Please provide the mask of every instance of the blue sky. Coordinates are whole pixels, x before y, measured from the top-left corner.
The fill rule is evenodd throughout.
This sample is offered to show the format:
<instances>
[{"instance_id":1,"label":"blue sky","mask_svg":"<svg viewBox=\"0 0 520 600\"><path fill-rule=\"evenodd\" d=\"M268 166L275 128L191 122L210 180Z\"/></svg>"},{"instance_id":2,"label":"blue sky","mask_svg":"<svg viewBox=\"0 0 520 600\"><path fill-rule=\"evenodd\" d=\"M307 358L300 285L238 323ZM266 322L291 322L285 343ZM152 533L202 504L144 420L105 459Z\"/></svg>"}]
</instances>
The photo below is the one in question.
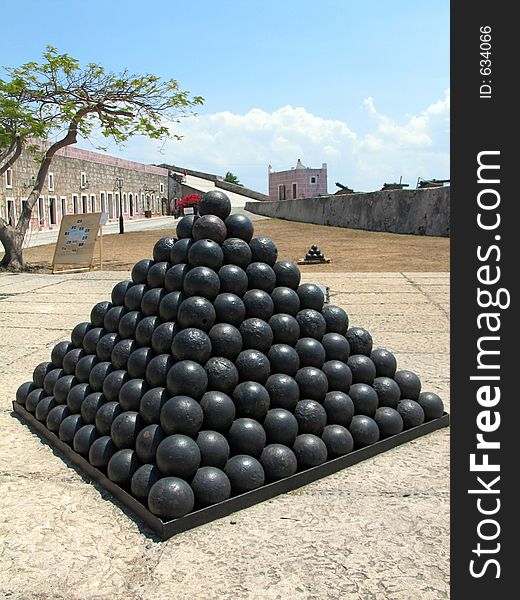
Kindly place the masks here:
<instances>
[{"instance_id":1,"label":"blue sky","mask_svg":"<svg viewBox=\"0 0 520 600\"><path fill-rule=\"evenodd\" d=\"M0 41L0 65L15 65L38 58L47 43L85 62L98 62L115 71L127 68L133 72L150 72L179 81L181 88L206 98L198 117L184 121L178 131L185 137L181 142L168 142L161 154L156 143L135 138L123 148L109 147L110 153L145 162L169 162L221 174L231 169L245 185L266 192L268 163L278 171L292 167L299 157L306 166L329 165L329 191L334 192L336 180L360 190L378 189L386 181L398 180L401 175L413 188L418 176L449 178L449 2L437 0L410 1L398 0L298 0L195 0L188 2L158 0L148 3L134 1L24 0L3 6L2 15L5 24Z\"/></svg>"}]
</instances>

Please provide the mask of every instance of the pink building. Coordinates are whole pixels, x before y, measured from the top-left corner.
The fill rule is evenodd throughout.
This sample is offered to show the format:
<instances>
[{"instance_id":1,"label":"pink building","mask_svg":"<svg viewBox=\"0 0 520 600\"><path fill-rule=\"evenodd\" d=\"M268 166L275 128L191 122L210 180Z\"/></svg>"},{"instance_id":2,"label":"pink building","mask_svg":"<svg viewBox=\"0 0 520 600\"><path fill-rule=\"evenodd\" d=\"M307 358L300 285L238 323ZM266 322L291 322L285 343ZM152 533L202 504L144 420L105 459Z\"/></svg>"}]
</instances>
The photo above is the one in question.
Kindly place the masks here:
<instances>
[{"instance_id":1,"label":"pink building","mask_svg":"<svg viewBox=\"0 0 520 600\"><path fill-rule=\"evenodd\" d=\"M269 192L269 201L276 201L315 197L322 195L327 195L327 164L323 163L321 168L313 168L305 167L299 158L296 165L290 170L275 172L270 165L268 170Z\"/></svg>"}]
</instances>

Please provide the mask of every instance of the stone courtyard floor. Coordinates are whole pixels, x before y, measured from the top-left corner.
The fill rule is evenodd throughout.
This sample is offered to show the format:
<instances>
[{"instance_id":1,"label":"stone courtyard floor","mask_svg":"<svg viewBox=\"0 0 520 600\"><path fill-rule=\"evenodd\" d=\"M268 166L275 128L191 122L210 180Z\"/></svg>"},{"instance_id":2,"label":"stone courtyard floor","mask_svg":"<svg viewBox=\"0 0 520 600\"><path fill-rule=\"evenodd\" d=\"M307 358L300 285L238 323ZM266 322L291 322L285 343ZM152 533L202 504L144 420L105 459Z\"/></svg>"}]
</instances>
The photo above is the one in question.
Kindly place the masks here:
<instances>
[{"instance_id":1,"label":"stone courtyard floor","mask_svg":"<svg viewBox=\"0 0 520 600\"><path fill-rule=\"evenodd\" d=\"M437 431L304 487L161 542L106 493L85 479L47 444L13 416L11 404L18 386L30 378L35 365L48 358L53 344L68 337L74 324L88 319L91 307L98 301L109 298L112 285L129 276L124 271L76 275L0 274L0 535L0 596L6 598L79 600L84 599L282 599L431 600L449 597L449 428ZM331 301L347 309L351 323L370 329L376 345L395 351L400 369L412 369L422 378L423 388L440 394L449 412L449 273L304 273L304 280L330 286Z\"/></svg>"}]
</instances>

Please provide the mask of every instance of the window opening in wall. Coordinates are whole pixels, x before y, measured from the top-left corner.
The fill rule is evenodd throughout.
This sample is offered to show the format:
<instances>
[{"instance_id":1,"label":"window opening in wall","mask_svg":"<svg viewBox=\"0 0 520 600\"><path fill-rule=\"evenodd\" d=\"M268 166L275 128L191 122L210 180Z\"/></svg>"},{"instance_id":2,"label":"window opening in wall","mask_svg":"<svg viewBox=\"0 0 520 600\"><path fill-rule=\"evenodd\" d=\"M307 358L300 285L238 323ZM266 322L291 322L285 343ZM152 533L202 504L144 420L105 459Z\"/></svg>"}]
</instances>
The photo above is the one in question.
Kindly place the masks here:
<instances>
[{"instance_id":1,"label":"window opening in wall","mask_svg":"<svg viewBox=\"0 0 520 600\"><path fill-rule=\"evenodd\" d=\"M129 198L129 211L130 216L133 216L134 212L133 201L133 194L131 193L130 192L128 196Z\"/></svg>"},{"instance_id":2,"label":"window opening in wall","mask_svg":"<svg viewBox=\"0 0 520 600\"><path fill-rule=\"evenodd\" d=\"M38 217L40 227L45 225L45 216L44 203L44 199L41 195L38 199Z\"/></svg>"},{"instance_id":3,"label":"window opening in wall","mask_svg":"<svg viewBox=\"0 0 520 600\"><path fill-rule=\"evenodd\" d=\"M77 194L73 194L72 197L73 208L73 212L74 214L78 214L79 212L78 200L78 196Z\"/></svg>"},{"instance_id":4,"label":"window opening in wall","mask_svg":"<svg viewBox=\"0 0 520 600\"><path fill-rule=\"evenodd\" d=\"M297 197L297 183L293 183L292 186L292 195L293 199L296 199Z\"/></svg>"},{"instance_id":5,"label":"window opening in wall","mask_svg":"<svg viewBox=\"0 0 520 600\"><path fill-rule=\"evenodd\" d=\"M96 196L95 194L91 194L90 197L90 202L91 212L96 212Z\"/></svg>"},{"instance_id":6,"label":"window opening in wall","mask_svg":"<svg viewBox=\"0 0 520 600\"><path fill-rule=\"evenodd\" d=\"M82 195L81 198L82 213L87 213L88 211L88 199L87 195Z\"/></svg>"},{"instance_id":7,"label":"window opening in wall","mask_svg":"<svg viewBox=\"0 0 520 600\"><path fill-rule=\"evenodd\" d=\"M278 184L278 200L285 200L286 198L286 188L284 184L280 184L279 186Z\"/></svg>"},{"instance_id":8,"label":"window opening in wall","mask_svg":"<svg viewBox=\"0 0 520 600\"><path fill-rule=\"evenodd\" d=\"M164 183L160 183L160 193L163 194L164 192Z\"/></svg>"},{"instance_id":9,"label":"window opening in wall","mask_svg":"<svg viewBox=\"0 0 520 600\"><path fill-rule=\"evenodd\" d=\"M123 193L123 212L124 214L128 214L128 207L127 194L125 193Z\"/></svg>"},{"instance_id":10,"label":"window opening in wall","mask_svg":"<svg viewBox=\"0 0 520 600\"><path fill-rule=\"evenodd\" d=\"M13 180L13 176L11 167L5 171L5 187L9 189L12 188Z\"/></svg>"},{"instance_id":11,"label":"window opening in wall","mask_svg":"<svg viewBox=\"0 0 520 600\"><path fill-rule=\"evenodd\" d=\"M67 201L66 197L62 197L60 198L61 206L61 213L62 219L67 213Z\"/></svg>"},{"instance_id":12,"label":"window opening in wall","mask_svg":"<svg viewBox=\"0 0 520 600\"><path fill-rule=\"evenodd\" d=\"M81 188L86 188L87 186L87 179L86 174L85 172L81 172L80 178L80 182Z\"/></svg>"},{"instance_id":13,"label":"window opening in wall","mask_svg":"<svg viewBox=\"0 0 520 600\"><path fill-rule=\"evenodd\" d=\"M100 211L103 213L107 212L106 209L106 199L105 192L100 192Z\"/></svg>"},{"instance_id":14,"label":"window opening in wall","mask_svg":"<svg viewBox=\"0 0 520 600\"><path fill-rule=\"evenodd\" d=\"M49 218L48 220L50 225L56 225L57 221L56 206L56 201L55 197L49 197L48 199L49 213Z\"/></svg>"},{"instance_id":15,"label":"window opening in wall","mask_svg":"<svg viewBox=\"0 0 520 600\"><path fill-rule=\"evenodd\" d=\"M310 176L310 184L316 184L317 182L317 176Z\"/></svg>"},{"instance_id":16,"label":"window opening in wall","mask_svg":"<svg viewBox=\"0 0 520 600\"><path fill-rule=\"evenodd\" d=\"M15 205L14 200L10 199L9 198L6 202L8 224L13 227L16 225L16 216Z\"/></svg>"},{"instance_id":17,"label":"window opening in wall","mask_svg":"<svg viewBox=\"0 0 520 600\"><path fill-rule=\"evenodd\" d=\"M48 187L49 191L53 191L54 189L54 177L53 173L49 173L48 176Z\"/></svg>"},{"instance_id":18,"label":"window opening in wall","mask_svg":"<svg viewBox=\"0 0 520 600\"><path fill-rule=\"evenodd\" d=\"M115 195L115 207L116 217L119 217L120 215L120 209L119 192L116 192Z\"/></svg>"},{"instance_id":19,"label":"window opening in wall","mask_svg":"<svg viewBox=\"0 0 520 600\"><path fill-rule=\"evenodd\" d=\"M114 217L114 206L113 193L108 191L107 195L108 211L109 215L109 219L113 219Z\"/></svg>"}]
</instances>

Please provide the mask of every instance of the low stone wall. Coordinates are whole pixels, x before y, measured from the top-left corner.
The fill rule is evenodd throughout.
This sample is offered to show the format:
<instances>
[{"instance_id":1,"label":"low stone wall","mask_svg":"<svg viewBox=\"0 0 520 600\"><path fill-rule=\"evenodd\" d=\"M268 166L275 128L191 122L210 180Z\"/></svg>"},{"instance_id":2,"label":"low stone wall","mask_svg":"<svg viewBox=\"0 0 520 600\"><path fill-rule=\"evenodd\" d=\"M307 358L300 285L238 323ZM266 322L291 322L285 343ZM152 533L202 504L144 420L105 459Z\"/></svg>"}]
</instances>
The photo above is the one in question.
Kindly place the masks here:
<instances>
[{"instance_id":1,"label":"low stone wall","mask_svg":"<svg viewBox=\"0 0 520 600\"><path fill-rule=\"evenodd\" d=\"M412 190L393 190L354 194L290 200L275 202L247 202L245 209L256 214L283 219L325 225L374 231L421 235L441 236L446 237L450 235L450 187Z\"/></svg>"},{"instance_id":2,"label":"low stone wall","mask_svg":"<svg viewBox=\"0 0 520 600\"><path fill-rule=\"evenodd\" d=\"M224 190L232 192L260 201L267 201L269 197L265 194L260 193L240 185L234 184L218 178L215 182L215 186Z\"/></svg>"}]
</instances>

